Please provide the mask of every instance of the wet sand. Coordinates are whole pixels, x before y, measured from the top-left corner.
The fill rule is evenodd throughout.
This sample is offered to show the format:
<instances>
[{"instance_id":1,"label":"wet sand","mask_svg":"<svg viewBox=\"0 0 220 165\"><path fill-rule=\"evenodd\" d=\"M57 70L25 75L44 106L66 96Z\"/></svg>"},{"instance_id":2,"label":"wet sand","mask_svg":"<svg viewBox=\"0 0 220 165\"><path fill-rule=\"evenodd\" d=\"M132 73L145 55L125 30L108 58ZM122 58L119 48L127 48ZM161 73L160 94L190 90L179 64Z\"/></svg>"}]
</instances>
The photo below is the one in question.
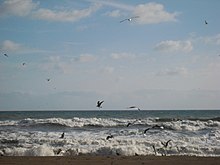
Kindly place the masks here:
<instances>
[{"instance_id":1,"label":"wet sand","mask_svg":"<svg viewBox=\"0 0 220 165\"><path fill-rule=\"evenodd\" d=\"M56 164L65 165L115 165L169 165L173 164L180 165L219 165L220 163L220 157L206 157L184 156L75 156L71 157L65 156L66 157L60 156L44 157L40 157L34 156L36 157L24 156L1 156L0 159L0 164L3 165L30 165L28 164L37 165L52 165Z\"/></svg>"}]
</instances>

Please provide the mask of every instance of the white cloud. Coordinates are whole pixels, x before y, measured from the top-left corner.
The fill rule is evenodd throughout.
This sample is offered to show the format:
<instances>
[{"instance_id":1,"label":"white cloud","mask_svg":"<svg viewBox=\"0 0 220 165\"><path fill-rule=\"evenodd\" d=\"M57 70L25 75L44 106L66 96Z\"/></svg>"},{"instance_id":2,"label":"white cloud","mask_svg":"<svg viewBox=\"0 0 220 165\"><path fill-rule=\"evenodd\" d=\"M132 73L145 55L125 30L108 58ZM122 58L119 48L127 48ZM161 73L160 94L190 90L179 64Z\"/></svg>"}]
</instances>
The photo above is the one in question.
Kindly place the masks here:
<instances>
[{"instance_id":1,"label":"white cloud","mask_svg":"<svg viewBox=\"0 0 220 165\"><path fill-rule=\"evenodd\" d=\"M122 14L120 10L112 10L114 11L106 12L108 13L104 14L110 17L120 17Z\"/></svg>"},{"instance_id":2,"label":"white cloud","mask_svg":"<svg viewBox=\"0 0 220 165\"><path fill-rule=\"evenodd\" d=\"M130 53L123 52L121 53L113 53L110 55L112 59L118 60L119 59L131 59L135 58L135 55Z\"/></svg>"},{"instance_id":3,"label":"white cloud","mask_svg":"<svg viewBox=\"0 0 220 165\"><path fill-rule=\"evenodd\" d=\"M184 52L189 52L193 50L193 46L191 41L187 40L188 41L183 41L177 40L179 41L170 40L166 40L168 41L163 41L156 45L155 49L160 51L171 52L179 51Z\"/></svg>"},{"instance_id":4,"label":"white cloud","mask_svg":"<svg viewBox=\"0 0 220 165\"><path fill-rule=\"evenodd\" d=\"M92 62L96 60L96 57L90 54L81 54L80 56L74 59L74 61L85 62Z\"/></svg>"},{"instance_id":5,"label":"white cloud","mask_svg":"<svg viewBox=\"0 0 220 165\"><path fill-rule=\"evenodd\" d=\"M14 52L18 51L22 49L22 45L9 40L6 40L2 42L1 45L1 50L9 52Z\"/></svg>"},{"instance_id":6,"label":"white cloud","mask_svg":"<svg viewBox=\"0 0 220 165\"><path fill-rule=\"evenodd\" d=\"M93 5L88 8L79 10L63 11L58 11L47 9L41 8L34 12L33 13L33 17L37 19L51 21L69 22L74 22L86 17L90 16L93 13L99 9L100 5L94 4L96 5Z\"/></svg>"},{"instance_id":7,"label":"white cloud","mask_svg":"<svg viewBox=\"0 0 220 165\"><path fill-rule=\"evenodd\" d=\"M176 21L176 19L177 13L170 13L164 10L164 6L162 4L154 3L147 3L145 4L141 4L136 6L133 12L134 15L140 17L137 20L138 23L143 24L152 24L156 23L172 21Z\"/></svg>"},{"instance_id":8,"label":"white cloud","mask_svg":"<svg viewBox=\"0 0 220 165\"><path fill-rule=\"evenodd\" d=\"M28 15L31 11L37 7L38 5L37 3L33 3L32 0L7 0L3 2L0 6L0 16L14 15L17 16L24 16Z\"/></svg>"},{"instance_id":9,"label":"white cloud","mask_svg":"<svg viewBox=\"0 0 220 165\"><path fill-rule=\"evenodd\" d=\"M173 76L184 75L184 76L188 74L188 70L186 68L182 67L177 67L179 68L170 69L166 69L161 71L155 74L158 76Z\"/></svg>"},{"instance_id":10,"label":"white cloud","mask_svg":"<svg viewBox=\"0 0 220 165\"><path fill-rule=\"evenodd\" d=\"M201 40L207 44L211 44L220 45L220 34L216 34L215 36L201 37L200 36L200 40Z\"/></svg>"}]
</instances>

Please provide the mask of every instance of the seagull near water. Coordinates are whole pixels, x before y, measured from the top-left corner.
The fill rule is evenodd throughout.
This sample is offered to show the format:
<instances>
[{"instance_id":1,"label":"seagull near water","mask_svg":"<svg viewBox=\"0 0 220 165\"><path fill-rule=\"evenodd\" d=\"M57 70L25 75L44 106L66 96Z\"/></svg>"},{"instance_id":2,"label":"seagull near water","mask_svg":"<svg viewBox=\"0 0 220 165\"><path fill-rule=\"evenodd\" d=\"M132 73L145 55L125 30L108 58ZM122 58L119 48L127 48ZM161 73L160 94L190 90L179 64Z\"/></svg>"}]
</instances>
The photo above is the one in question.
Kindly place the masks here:
<instances>
[{"instance_id":1,"label":"seagull near water","mask_svg":"<svg viewBox=\"0 0 220 165\"><path fill-rule=\"evenodd\" d=\"M136 109L140 111L140 110L141 109L136 106L131 106L127 108L132 109Z\"/></svg>"},{"instance_id":2,"label":"seagull near water","mask_svg":"<svg viewBox=\"0 0 220 165\"><path fill-rule=\"evenodd\" d=\"M133 17L127 18L123 20L120 21L120 23L124 22L125 21L129 21L130 22L135 18L139 18L139 16L135 16Z\"/></svg>"},{"instance_id":3,"label":"seagull near water","mask_svg":"<svg viewBox=\"0 0 220 165\"><path fill-rule=\"evenodd\" d=\"M95 107L102 108L102 106L100 105L102 105L104 101L97 101L97 106Z\"/></svg>"}]
</instances>

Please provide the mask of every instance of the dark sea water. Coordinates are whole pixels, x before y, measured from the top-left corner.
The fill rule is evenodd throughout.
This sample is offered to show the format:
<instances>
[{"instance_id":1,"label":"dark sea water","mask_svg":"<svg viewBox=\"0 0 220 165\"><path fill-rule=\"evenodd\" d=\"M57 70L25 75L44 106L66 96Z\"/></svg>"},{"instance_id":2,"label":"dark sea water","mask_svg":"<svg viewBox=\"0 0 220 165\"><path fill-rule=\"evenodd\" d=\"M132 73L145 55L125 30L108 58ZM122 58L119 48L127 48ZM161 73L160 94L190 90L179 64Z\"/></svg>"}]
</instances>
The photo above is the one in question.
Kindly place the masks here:
<instances>
[{"instance_id":1,"label":"dark sea water","mask_svg":"<svg viewBox=\"0 0 220 165\"><path fill-rule=\"evenodd\" d=\"M4 111L0 112L0 154L5 155L21 155L44 156L51 156L60 155L64 156L81 154L98 155L136 155L134 154L143 155L185 155L208 156L220 156L220 111L216 110L183 110L173 111L163 110L152 111L124 110L118 111L101 110L97 111ZM166 145L163 144L169 140L172 140ZM111 134L113 138L106 139ZM64 138L60 137L64 132Z\"/></svg>"}]
</instances>

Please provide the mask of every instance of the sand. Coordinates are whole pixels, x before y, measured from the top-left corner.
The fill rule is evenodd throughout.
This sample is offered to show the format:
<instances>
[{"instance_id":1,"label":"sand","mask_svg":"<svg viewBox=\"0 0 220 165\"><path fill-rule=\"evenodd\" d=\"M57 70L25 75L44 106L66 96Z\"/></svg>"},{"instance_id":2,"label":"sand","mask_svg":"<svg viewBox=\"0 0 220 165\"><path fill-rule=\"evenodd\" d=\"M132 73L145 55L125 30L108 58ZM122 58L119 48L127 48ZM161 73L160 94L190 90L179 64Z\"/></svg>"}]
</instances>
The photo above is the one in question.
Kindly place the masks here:
<instances>
[{"instance_id":1,"label":"sand","mask_svg":"<svg viewBox=\"0 0 220 165\"><path fill-rule=\"evenodd\" d=\"M36 157L24 156L4 156L0 157L0 164L3 165L30 165L28 164L35 165L52 165L56 164L61 165L95 165L172 165L170 164L181 165L220 165L220 157L205 157L183 156L79 156L69 157L65 156L65 157L60 156L46 157L40 157L34 156Z\"/></svg>"}]
</instances>

